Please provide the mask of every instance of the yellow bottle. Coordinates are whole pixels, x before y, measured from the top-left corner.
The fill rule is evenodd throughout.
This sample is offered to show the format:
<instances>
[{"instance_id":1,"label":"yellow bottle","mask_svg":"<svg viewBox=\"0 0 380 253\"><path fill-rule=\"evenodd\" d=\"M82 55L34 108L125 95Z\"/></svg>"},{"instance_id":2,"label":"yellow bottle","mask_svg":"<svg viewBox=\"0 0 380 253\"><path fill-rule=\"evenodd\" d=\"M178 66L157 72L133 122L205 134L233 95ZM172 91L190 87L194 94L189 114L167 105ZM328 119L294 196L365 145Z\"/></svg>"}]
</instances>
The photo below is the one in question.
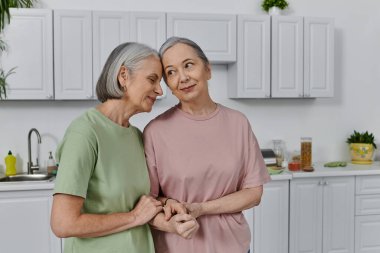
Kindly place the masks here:
<instances>
[{"instance_id":1,"label":"yellow bottle","mask_svg":"<svg viewBox=\"0 0 380 253\"><path fill-rule=\"evenodd\" d=\"M12 153L13 152L9 151L7 156L6 156L4 160L5 160L6 168L6 176L15 175L16 173L16 157L12 155Z\"/></svg>"}]
</instances>

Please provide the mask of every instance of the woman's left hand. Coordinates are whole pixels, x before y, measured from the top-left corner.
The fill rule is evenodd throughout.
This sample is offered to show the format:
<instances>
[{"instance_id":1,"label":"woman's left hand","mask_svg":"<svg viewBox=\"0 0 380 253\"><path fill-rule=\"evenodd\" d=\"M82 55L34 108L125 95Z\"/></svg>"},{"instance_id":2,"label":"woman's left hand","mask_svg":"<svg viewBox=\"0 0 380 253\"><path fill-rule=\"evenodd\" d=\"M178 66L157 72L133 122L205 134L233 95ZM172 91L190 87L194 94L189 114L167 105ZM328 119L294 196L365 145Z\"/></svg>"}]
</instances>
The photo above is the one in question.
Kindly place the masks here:
<instances>
[{"instance_id":1,"label":"woman's left hand","mask_svg":"<svg viewBox=\"0 0 380 253\"><path fill-rule=\"evenodd\" d=\"M202 203L183 203L183 204L187 210L188 213L195 218L197 218L202 215Z\"/></svg>"}]
</instances>

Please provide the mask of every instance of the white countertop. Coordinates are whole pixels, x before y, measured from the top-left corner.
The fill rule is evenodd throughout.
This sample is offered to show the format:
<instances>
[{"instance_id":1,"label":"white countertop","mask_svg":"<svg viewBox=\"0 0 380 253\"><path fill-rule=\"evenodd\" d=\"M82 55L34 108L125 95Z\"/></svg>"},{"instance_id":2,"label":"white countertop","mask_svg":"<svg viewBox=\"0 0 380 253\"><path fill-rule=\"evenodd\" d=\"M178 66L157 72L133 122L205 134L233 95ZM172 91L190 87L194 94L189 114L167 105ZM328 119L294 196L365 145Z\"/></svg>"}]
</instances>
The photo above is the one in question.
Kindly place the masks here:
<instances>
[{"instance_id":1,"label":"white countertop","mask_svg":"<svg viewBox=\"0 0 380 253\"><path fill-rule=\"evenodd\" d=\"M377 161L370 165L360 165L349 163L348 162L346 167L334 167L332 168L323 166L324 163L318 163L314 164L314 172L302 172L304 171L296 172L292 172L292 178L300 178L321 177L342 176L346 176L369 175L380 175L380 162Z\"/></svg>"},{"instance_id":2,"label":"white countertop","mask_svg":"<svg viewBox=\"0 0 380 253\"><path fill-rule=\"evenodd\" d=\"M283 180L290 180L293 178L303 178L320 177L343 176L373 175L380 175L380 162L377 161L370 165L359 165L348 163L346 167L336 167L332 168L323 166L324 163L314 163L314 172L304 172L302 171L296 172L285 170L280 174L275 175L271 175L272 181ZM54 188L55 181L43 182L0 182L0 191L11 191L34 190L49 190Z\"/></svg>"},{"instance_id":3,"label":"white countertop","mask_svg":"<svg viewBox=\"0 0 380 253\"><path fill-rule=\"evenodd\" d=\"M35 182L0 182L0 192L3 191L16 191L35 190L49 190L54 188L55 180L51 181Z\"/></svg>"},{"instance_id":4,"label":"white countertop","mask_svg":"<svg viewBox=\"0 0 380 253\"><path fill-rule=\"evenodd\" d=\"M346 167L324 167L323 164L325 163L314 163L314 172L308 172L298 171L296 172L285 169L283 173L275 175L271 175L272 181L281 180L290 180L293 178L303 178L320 177L343 176L347 176L370 175L380 175L380 162L377 161L370 165L360 165L349 163L348 162Z\"/></svg>"}]
</instances>

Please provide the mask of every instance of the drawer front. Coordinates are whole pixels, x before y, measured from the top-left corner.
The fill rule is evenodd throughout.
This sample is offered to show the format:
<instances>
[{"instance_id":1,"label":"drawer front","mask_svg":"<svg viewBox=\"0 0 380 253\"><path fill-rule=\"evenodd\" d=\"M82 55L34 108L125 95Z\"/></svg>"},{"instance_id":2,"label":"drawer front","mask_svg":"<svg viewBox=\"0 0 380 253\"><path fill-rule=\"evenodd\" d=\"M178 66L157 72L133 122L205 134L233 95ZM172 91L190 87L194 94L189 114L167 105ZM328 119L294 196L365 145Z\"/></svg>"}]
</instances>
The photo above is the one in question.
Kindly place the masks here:
<instances>
[{"instance_id":1,"label":"drawer front","mask_svg":"<svg viewBox=\"0 0 380 253\"><path fill-rule=\"evenodd\" d=\"M380 194L380 176L378 175L370 175L366 176L357 176L356 181L356 195L367 194Z\"/></svg>"},{"instance_id":2,"label":"drawer front","mask_svg":"<svg viewBox=\"0 0 380 253\"><path fill-rule=\"evenodd\" d=\"M366 195L356 196L356 210L355 214L358 215L366 215L379 214L380 216L380 194L376 195Z\"/></svg>"},{"instance_id":3,"label":"drawer front","mask_svg":"<svg viewBox=\"0 0 380 253\"><path fill-rule=\"evenodd\" d=\"M380 253L380 215L371 215L369 216L359 216L355 218L355 253Z\"/></svg>"}]
</instances>

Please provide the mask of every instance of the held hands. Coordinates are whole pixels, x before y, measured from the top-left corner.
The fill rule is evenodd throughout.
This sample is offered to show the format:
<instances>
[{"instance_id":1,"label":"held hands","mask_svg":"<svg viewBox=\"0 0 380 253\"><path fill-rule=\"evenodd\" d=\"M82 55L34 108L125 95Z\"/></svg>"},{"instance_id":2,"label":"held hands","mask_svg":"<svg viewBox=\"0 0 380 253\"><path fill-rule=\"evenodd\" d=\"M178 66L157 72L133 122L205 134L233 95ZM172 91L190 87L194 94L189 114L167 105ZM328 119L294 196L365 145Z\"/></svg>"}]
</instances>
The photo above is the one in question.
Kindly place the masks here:
<instances>
[{"instance_id":1,"label":"held hands","mask_svg":"<svg viewBox=\"0 0 380 253\"><path fill-rule=\"evenodd\" d=\"M191 239L194 234L198 231L199 225L195 217L188 213L188 211L183 203L179 203L178 201L169 198L164 202L166 203L163 208L165 216L165 220L168 221L173 231L182 237L186 239Z\"/></svg>"},{"instance_id":2,"label":"held hands","mask_svg":"<svg viewBox=\"0 0 380 253\"><path fill-rule=\"evenodd\" d=\"M142 195L139 200L134 209L131 211L135 218L135 222L139 225L142 225L148 222L160 212L161 212L163 208L161 202L150 196L144 195Z\"/></svg>"},{"instance_id":3,"label":"held hands","mask_svg":"<svg viewBox=\"0 0 380 253\"><path fill-rule=\"evenodd\" d=\"M191 239L192 237L196 232L199 228L199 224L195 218L188 214L177 214L170 218L169 223L175 233L186 239Z\"/></svg>"}]
</instances>

